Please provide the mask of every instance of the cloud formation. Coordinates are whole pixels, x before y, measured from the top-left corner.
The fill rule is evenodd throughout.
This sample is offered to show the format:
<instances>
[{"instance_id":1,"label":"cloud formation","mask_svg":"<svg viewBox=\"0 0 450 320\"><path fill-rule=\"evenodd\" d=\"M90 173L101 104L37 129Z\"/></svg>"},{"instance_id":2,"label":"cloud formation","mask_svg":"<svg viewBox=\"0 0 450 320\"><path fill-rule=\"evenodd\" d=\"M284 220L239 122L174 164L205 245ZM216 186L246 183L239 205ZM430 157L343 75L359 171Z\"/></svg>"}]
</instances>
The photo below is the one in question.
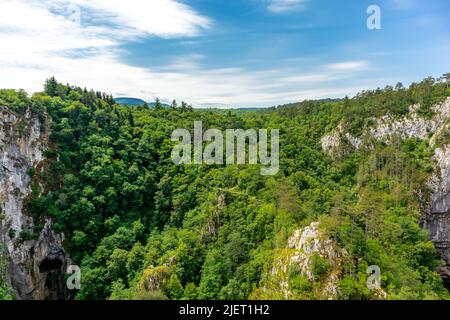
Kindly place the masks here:
<instances>
[{"instance_id":1,"label":"cloud formation","mask_svg":"<svg viewBox=\"0 0 450 320\"><path fill-rule=\"evenodd\" d=\"M344 61L346 62L341 62L337 63L329 64L325 66L328 70L342 72L350 72L363 71L368 69L370 64L366 61Z\"/></svg>"},{"instance_id":2,"label":"cloud formation","mask_svg":"<svg viewBox=\"0 0 450 320\"><path fill-rule=\"evenodd\" d=\"M302 11L306 8L305 4L310 0L269 0L268 4L267 5L267 9L271 12L276 14L287 13L298 11Z\"/></svg>"},{"instance_id":3,"label":"cloud formation","mask_svg":"<svg viewBox=\"0 0 450 320\"><path fill-rule=\"evenodd\" d=\"M311 72L300 71L296 68L280 69L269 69L262 71L231 67L223 68L209 68L202 64L205 57L197 54L176 58L170 64L155 68L133 66L123 62L124 46L130 40L153 36L162 37L193 37L212 26L212 20L201 15L185 4L172 0L139 1L135 0L2 0L0 4L0 42L2 46L0 53L0 88L22 88L30 92L41 91L44 80L52 75L61 81L116 94L123 94L151 100L157 97L167 101L174 99L188 101L198 106L216 105L229 106L266 106L312 98L318 98L356 93L361 87L348 86L336 87L332 81L346 79L368 67L368 61L350 61L318 66ZM300 1L277 0L273 5L294 5ZM81 24L74 16L74 8L81 11ZM315 89L320 85L323 89Z\"/></svg>"}]
</instances>

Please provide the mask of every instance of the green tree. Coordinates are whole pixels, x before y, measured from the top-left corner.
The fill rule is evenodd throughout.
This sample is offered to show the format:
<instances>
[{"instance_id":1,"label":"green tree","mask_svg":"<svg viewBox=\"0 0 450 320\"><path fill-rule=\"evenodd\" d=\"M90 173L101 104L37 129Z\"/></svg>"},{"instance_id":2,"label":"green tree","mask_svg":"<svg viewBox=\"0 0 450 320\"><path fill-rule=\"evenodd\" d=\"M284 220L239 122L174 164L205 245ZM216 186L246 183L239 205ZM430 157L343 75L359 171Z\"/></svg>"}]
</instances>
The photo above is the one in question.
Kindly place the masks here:
<instances>
[{"instance_id":1,"label":"green tree","mask_svg":"<svg viewBox=\"0 0 450 320\"><path fill-rule=\"evenodd\" d=\"M44 90L45 94L46 94L51 97L54 97L58 95L58 83L55 78L55 77L52 76L51 78L47 79L45 83Z\"/></svg>"},{"instance_id":2,"label":"green tree","mask_svg":"<svg viewBox=\"0 0 450 320\"><path fill-rule=\"evenodd\" d=\"M167 295L170 299L174 300L178 300L183 296L184 290L182 285L179 279L176 274L172 274L166 286L166 289Z\"/></svg>"},{"instance_id":3,"label":"green tree","mask_svg":"<svg viewBox=\"0 0 450 320\"><path fill-rule=\"evenodd\" d=\"M159 98L156 98L155 105L155 110L160 110L162 109L162 105Z\"/></svg>"}]
</instances>

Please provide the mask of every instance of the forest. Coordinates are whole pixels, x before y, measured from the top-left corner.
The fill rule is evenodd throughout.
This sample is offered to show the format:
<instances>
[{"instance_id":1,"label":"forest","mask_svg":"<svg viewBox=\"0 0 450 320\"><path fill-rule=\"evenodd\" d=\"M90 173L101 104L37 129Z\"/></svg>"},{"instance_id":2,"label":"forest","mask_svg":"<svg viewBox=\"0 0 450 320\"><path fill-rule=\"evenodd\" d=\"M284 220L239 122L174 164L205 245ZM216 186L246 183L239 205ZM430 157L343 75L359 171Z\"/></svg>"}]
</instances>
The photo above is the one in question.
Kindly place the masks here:
<instances>
[{"instance_id":1,"label":"forest","mask_svg":"<svg viewBox=\"0 0 450 320\"><path fill-rule=\"evenodd\" d=\"M76 300L243 299L285 299L284 295L275 284L273 273L274 262L294 232L320 221L320 230L346 252L342 273L337 281L338 299L377 299L376 294L367 288L367 266L376 265L382 269L381 285L388 299L450 299L449 294L436 270L442 263L426 230L421 227L421 203L417 191L429 192L424 188L433 170L433 150L428 139L405 139L393 144L376 142L372 150L350 148L341 157L333 159L322 151L321 138L344 122L355 137L374 124L374 118L389 114L398 118L408 112L409 105L420 104L419 113L425 118L433 116L433 106L450 96L450 74L440 79L429 78L406 87L401 84L362 92L354 96L341 99L309 101L257 110L197 110L186 103L163 105L158 101L154 107L118 105L111 95L62 84L51 78L45 83L44 91L30 96L24 91L0 90L0 105L8 106L19 115L29 107L46 125L51 139L43 168L30 168L31 192L25 211L34 220L35 230L19 234L23 240L37 238L46 218L51 218L56 231L65 234L65 251L82 270L82 290L69 292L68 297ZM261 165L175 165L170 158L174 144L170 135L177 128L192 128L194 121L202 121L204 128L229 129L280 129L280 171L273 176L260 175ZM314 280L295 270L289 270L290 299L322 299L323 281L331 270L326 261L317 256L313 261ZM0 276L0 299L13 299L12 292ZM450 134L449 130L440 137L440 144L449 143Z\"/></svg>"}]
</instances>

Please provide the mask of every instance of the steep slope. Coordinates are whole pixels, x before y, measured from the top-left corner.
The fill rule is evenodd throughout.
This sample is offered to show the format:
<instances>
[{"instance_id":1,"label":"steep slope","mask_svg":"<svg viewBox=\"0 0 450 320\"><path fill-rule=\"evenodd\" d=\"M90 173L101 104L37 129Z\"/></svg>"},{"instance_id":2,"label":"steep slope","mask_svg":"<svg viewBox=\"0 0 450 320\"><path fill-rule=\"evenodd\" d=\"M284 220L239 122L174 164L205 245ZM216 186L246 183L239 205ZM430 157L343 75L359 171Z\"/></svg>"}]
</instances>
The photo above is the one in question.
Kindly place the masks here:
<instances>
[{"instance_id":1,"label":"steep slope","mask_svg":"<svg viewBox=\"0 0 450 320\"><path fill-rule=\"evenodd\" d=\"M293 235L289 238L287 248L279 250L275 256L272 269L266 281L266 285L258 291L254 292L252 298L257 299L263 299L272 298L291 300L304 299L309 296L313 296L320 299L331 300L339 298L337 282L342 275L344 262L346 258L346 251L341 249L334 241L326 237L319 229L319 223L316 222L302 229L296 230ZM312 285L320 280L321 286Z\"/></svg>"},{"instance_id":2,"label":"steep slope","mask_svg":"<svg viewBox=\"0 0 450 320\"><path fill-rule=\"evenodd\" d=\"M62 290L51 286L50 277L60 277L65 263L65 254L62 245L62 237L54 233L51 228L51 220L46 220L44 230L35 230L35 225L32 218L25 211L25 200L31 192L30 184L31 180L30 169L39 165L44 159L43 152L47 148L48 138L46 124L41 122L38 116L32 112L29 106L23 114L19 114L4 105L0 109L0 143L1 147L0 168L0 199L3 215L0 231L0 245L6 246L10 260L9 267L9 281L19 299L45 299L62 297Z\"/></svg>"},{"instance_id":3,"label":"steep slope","mask_svg":"<svg viewBox=\"0 0 450 320\"><path fill-rule=\"evenodd\" d=\"M422 202L423 226L430 232L430 236L442 258L446 261L446 266L440 267L438 269L448 287L450 287L450 168L450 142L448 134L450 127L450 97L444 101L432 107L433 116L428 118L418 115L417 110L421 107L415 104L409 108L409 113L401 117L389 115L374 119L374 125L366 128L363 134L359 137L352 136L346 129L346 123L341 123L336 130L324 136L321 140L323 151L334 159L340 159L349 151L348 146L358 149L365 148L370 151L375 141L391 144L397 141L415 138L428 141L431 148L435 148L434 155L430 161L435 163L433 173L427 184L431 192L419 190Z\"/></svg>"},{"instance_id":4,"label":"steep slope","mask_svg":"<svg viewBox=\"0 0 450 320\"><path fill-rule=\"evenodd\" d=\"M450 143L436 149L434 158L437 164L436 166L436 170L429 183L432 192L428 214L426 216L425 223L425 227L430 230L431 237L443 259L446 261L447 265L439 268L439 272L443 278L447 288L450 288Z\"/></svg>"}]
</instances>

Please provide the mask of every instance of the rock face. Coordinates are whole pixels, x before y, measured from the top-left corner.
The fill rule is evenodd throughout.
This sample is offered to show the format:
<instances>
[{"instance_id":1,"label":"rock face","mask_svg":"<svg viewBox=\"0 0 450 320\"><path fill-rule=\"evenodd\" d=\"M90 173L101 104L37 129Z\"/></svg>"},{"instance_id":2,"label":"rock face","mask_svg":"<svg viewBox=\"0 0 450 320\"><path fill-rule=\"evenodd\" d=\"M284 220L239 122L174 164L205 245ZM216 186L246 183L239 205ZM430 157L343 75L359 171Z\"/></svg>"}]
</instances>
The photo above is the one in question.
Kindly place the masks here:
<instances>
[{"instance_id":1,"label":"rock face","mask_svg":"<svg viewBox=\"0 0 450 320\"><path fill-rule=\"evenodd\" d=\"M367 130L361 137L355 137L346 131L346 127L343 122L333 131L321 138L322 150L332 158L337 159L345 153L345 146L348 145L358 149L363 146L368 147L367 142L373 139L389 143L392 137L399 137L403 139L412 138L424 139L431 136L430 142L433 144L442 131L448 127L450 116L450 98L447 98L445 101L431 108L434 113L433 118L427 119L420 116L417 112L419 105L410 106L408 114L401 118L397 118L391 115L387 115L380 118L375 119L375 125Z\"/></svg>"},{"instance_id":2,"label":"rock face","mask_svg":"<svg viewBox=\"0 0 450 320\"><path fill-rule=\"evenodd\" d=\"M425 222L425 226L429 229L432 240L436 245L438 251L447 264L445 267L442 267L438 270L441 274L444 280L446 287L450 289L450 143L440 148L436 149L434 158L437 164L437 169L430 180L429 185L432 191L430 206L430 214L427 215Z\"/></svg>"},{"instance_id":3,"label":"rock face","mask_svg":"<svg viewBox=\"0 0 450 320\"><path fill-rule=\"evenodd\" d=\"M63 289L57 287L61 284L63 269L66 263L65 253L62 244L62 236L56 234L52 231L50 219L46 221L44 228L34 240L32 234L36 234L35 226L32 218L24 213L24 201L31 191L30 184L31 178L28 172L31 168L35 167L44 159L43 152L47 147L48 135L44 130L44 126L29 108L24 115L18 115L6 107L0 107L0 203L2 211L2 219L0 227L0 245L5 246L9 255L9 281L18 299L54 299L62 297Z\"/></svg>"},{"instance_id":4,"label":"rock face","mask_svg":"<svg viewBox=\"0 0 450 320\"><path fill-rule=\"evenodd\" d=\"M321 142L321 144L323 152L330 156L333 159L338 159L342 152L341 144L342 145L344 139L343 135L343 131L345 130L342 124L340 124L335 130L328 134L322 137Z\"/></svg>"},{"instance_id":5,"label":"rock face","mask_svg":"<svg viewBox=\"0 0 450 320\"><path fill-rule=\"evenodd\" d=\"M141 284L141 288L147 291L152 291L161 290L164 285L166 284L169 279L170 275L170 269L166 266L160 266L158 267L152 267L144 271L143 279Z\"/></svg>"},{"instance_id":6,"label":"rock face","mask_svg":"<svg viewBox=\"0 0 450 320\"><path fill-rule=\"evenodd\" d=\"M289 239L287 248L275 258L272 270L272 277L277 291L281 291L284 299L289 299L293 298L289 285L289 274L293 267L310 281L314 281L316 276L313 264L314 257L319 257L329 264L330 268L323 277L322 281L324 284L320 291L314 293L322 299L328 299L330 300L338 298L337 286L337 282L342 271L341 263L346 255L345 251L341 249L330 239L326 239L321 233L319 229L319 223L315 222L309 226L296 231Z\"/></svg>"},{"instance_id":7,"label":"rock face","mask_svg":"<svg viewBox=\"0 0 450 320\"><path fill-rule=\"evenodd\" d=\"M393 117L388 115L376 120L377 123L375 127L370 130L370 135L377 140L388 142L391 137L398 134L401 138L415 138L424 139L428 137L428 135L439 134L445 127L450 116L450 98L448 98L442 103L431 108L435 115L430 119L426 119L420 116L417 112L419 105L410 106L410 111L408 115L400 119L396 119Z\"/></svg>"},{"instance_id":8,"label":"rock face","mask_svg":"<svg viewBox=\"0 0 450 320\"><path fill-rule=\"evenodd\" d=\"M209 217L207 222L203 229L201 234L201 238L204 243L207 243L211 241L216 237L219 231L220 225L221 224L220 219L222 213L226 205L226 201L225 194L223 190L219 190L219 195L217 199L217 204L216 208L210 217Z\"/></svg>"}]
</instances>

